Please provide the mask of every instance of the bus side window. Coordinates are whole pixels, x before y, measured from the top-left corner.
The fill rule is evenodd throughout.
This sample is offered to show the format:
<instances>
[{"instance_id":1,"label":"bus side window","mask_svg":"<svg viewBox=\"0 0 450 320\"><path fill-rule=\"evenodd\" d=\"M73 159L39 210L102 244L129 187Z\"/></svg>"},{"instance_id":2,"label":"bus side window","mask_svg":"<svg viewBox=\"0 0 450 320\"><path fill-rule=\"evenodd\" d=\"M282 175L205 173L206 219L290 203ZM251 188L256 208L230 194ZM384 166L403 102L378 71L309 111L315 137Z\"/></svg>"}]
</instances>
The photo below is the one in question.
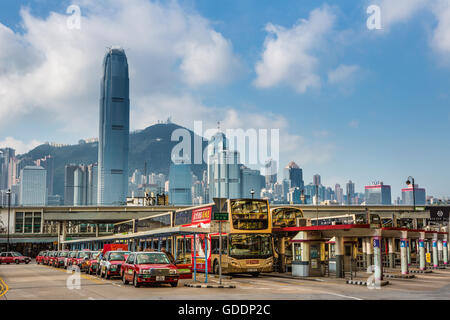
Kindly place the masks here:
<instances>
[{"instance_id":1,"label":"bus side window","mask_svg":"<svg viewBox=\"0 0 450 320\"><path fill-rule=\"evenodd\" d=\"M217 237L212 237L211 240L211 253L214 254L219 254L219 238Z\"/></svg>"},{"instance_id":2,"label":"bus side window","mask_svg":"<svg viewBox=\"0 0 450 320\"><path fill-rule=\"evenodd\" d=\"M222 236L222 254L226 254L228 253L227 248L228 248L227 245L227 236Z\"/></svg>"},{"instance_id":3,"label":"bus side window","mask_svg":"<svg viewBox=\"0 0 450 320\"><path fill-rule=\"evenodd\" d=\"M193 239L191 238L187 238L189 239L186 239L187 246L186 248L186 252L191 253L193 249L193 243L192 245Z\"/></svg>"}]
</instances>

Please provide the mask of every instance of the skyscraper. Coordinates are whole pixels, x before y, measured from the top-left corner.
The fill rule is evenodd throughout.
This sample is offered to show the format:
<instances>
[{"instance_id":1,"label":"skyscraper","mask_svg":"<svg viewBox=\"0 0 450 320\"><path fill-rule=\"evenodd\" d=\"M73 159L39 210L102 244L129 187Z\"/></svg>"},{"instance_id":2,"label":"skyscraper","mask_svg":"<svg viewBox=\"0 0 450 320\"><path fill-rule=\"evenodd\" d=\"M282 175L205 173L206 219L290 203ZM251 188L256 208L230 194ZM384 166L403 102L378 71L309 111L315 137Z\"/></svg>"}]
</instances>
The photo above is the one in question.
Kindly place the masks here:
<instances>
[{"instance_id":1,"label":"skyscraper","mask_svg":"<svg viewBox=\"0 0 450 320\"><path fill-rule=\"evenodd\" d=\"M48 155L43 158L35 161L36 165L39 166L43 167L47 172L47 187L48 195L53 195L54 172L54 158L50 155Z\"/></svg>"},{"instance_id":2,"label":"skyscraper","mask_svg":"<svg viewBox=\"0 0 450 320\"><path fill-rule=\"evenodd\" d=\"M169 171L169 203L173 205L192 205L192 175L191 168L189 164L179 163L171 163Z\"/></svg>"},{"instance_id":3,"label":"skyscraper","mask_svg":"<svg viewBox=\"0 0 450 320\"><path fill-rule=\"evenodd\" d=\"M353 200L355 196L355 185L350 179L346 185L347 205L348 204L353 204L354 201Z\"/></svg>"},{"instance_id":4,"label":"skyscraper","mask_svg":"<svg viewBox=\"0 0 450 320\"><path fill-rule=\"evenodd\" d=\"M335 194L336 200L339 204L343 203L343 190L340 186L340 184L336 184L335 187Z\"/></svg>"},{"instance_id":5,"label":"skyscraper","mask_svg":"<svg viewBox=\"0 0 450 320\"><path fill-rule=\"evenodd\" d=\"M20 199L19 204L25 206L46 205L47 199L46 175L46 171L44 168L36 166L27 166L21 170L20 179Z\"/></svg>"},{"instance_id":6,"label":"skyscraper","mask_svg":"<svg viewBox=\"0 0 450 320\"><path fill-rule=\"evenodd\" d=\"M321 184L321 178L319 174L315 174L313 177L313 184L317 186L320 186Z\"/></svg>"},{"instance_id":7,"label":"skyscraper","mask_svg":"<svg viewBox=\"0 0 450 320\"><path fill-rule=\"evenodd\" d=\"M264 166L265 171L264 176L265 174L265 182L266 186L271 186L275 183L277 182L277 172L278 170L277 161L271 159L266 162Z\"/></svg>"},{"instance_id":8,"label":"skyscraper","mask_svg":"<svg viewBox=\"0 0 450 320\"><path fill-rule=\"evenodd\" d=\"M424 188L419 188L417 184L414 185L414 197L413 196L413 187L411 183L407 188L403 188L402 191L402 204L405 205L413 205L414 203L413 198L416 198L415 199L415 204L418 205L424 205L426 202L426 193Z\"/></svg>"},{"instance_id":9,"label":"skyscraper","mask_svg":"<svg viewBox=\"0 0 450 320\"><path fill-rule=\"evenodd\" d=\"M2 148L0 151L0 189L9 189L16 184L17 164L18 162L15 156L15 149L9 148Z\"/></svg>"},{"instance_id":10,"label":"skyscraper","mask_svg":"<svg viewBox=\"0 0 450 320\"><path fill-rule=\"evenodd\" d=\"M261 190L264 187L261 183L261 175L259 170L253 170L243 165L241 167L241 198L252 198L251 190L253 190L254 194L253 196L255 199L260 198Z\"/></svg>"},{"instance_id":11,"label":"skyscraper","mask_svg":"<svg viewBox=\"0 0 450 320\"><path fill-rule=\"evenodd\" d=\"M98 205L120 205L126 203L128 184L128 161L129 139L129 83L127 58L123 49L119 48L110 48L106 54L103 63L103 76L101 86L99 129L98 170Z\"/></svg>"},{"instance_id":12,"label":"skyscraper","mask_svg":"<svg viewBox=\"0 0 450 320\"><path fill-rule=\"evenodd\" d=\"M75 164L70 164L65 166L65 170L64 191L64 205L73 205L74 203L74 174L75 170L77 170L79 166Z\"/></svg>"},{"instance_id":13,"label":"skyscraper","mask_svg":"<svg viewBox=\"0 0 450 320\"><path fill-rule=\"evenodd\" d=\"M295 188L295 187L299 187L301 191L304 188L303 173L301 168L293 161L292 161L285 167L284 172L284 179L290 181L290 187Z\"/></svg>"},{"instance_id":14,"label":"skyscraper","mask_svg":"<svg viewBox=\"0 0 450 320\"><path fill-rule=\"evenodd\" d=\"M377 205L390 205L392 204L391 197L391 187L388 185L384 185L382 181L380 183L369 186L365 186L365 194L366 204Z\"/></svg>"}]
</instances>

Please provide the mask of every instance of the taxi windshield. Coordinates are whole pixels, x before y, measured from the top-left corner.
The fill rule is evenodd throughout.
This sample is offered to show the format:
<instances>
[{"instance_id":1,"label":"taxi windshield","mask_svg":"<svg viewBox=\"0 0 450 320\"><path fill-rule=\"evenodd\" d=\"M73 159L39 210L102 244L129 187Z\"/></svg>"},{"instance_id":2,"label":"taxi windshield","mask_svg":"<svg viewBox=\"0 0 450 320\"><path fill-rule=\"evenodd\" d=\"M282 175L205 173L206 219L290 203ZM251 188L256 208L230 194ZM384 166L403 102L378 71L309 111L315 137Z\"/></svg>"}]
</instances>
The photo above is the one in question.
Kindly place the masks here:
<instances>
[{"instance_id":1,"label":"taxi windshield","mask_svg":"<svg viewBox=\"0 0 450 320\"><path fill-rule=\"evenodd\" d=\"M12 252L12 256L17 257L19 257L23 255L17 252Z\"/></svg>"},{"instance_id":2,"label":"taxi windshield","mask_svg":"<svg viewBox=\"0 0 450 320\"><path fill-rule=\"evenodd\" d=\"M170 263L168 259L166 254L162 253L145 253L141 254L137 254L137 260L136 264L168 264Z\"/></svg>"},{"instance_id":3,"label":"taxi windshield","mask_svg":"<svg viewBox=\"0 0 450 320\"><path fill-rule=\"evenodd\" d=\"M89 252L86 252L82 251L84 252L79 252L77 256L77 258L82 258L87 257L89 256Z\"/></svg>"},{"instance_id":4,"label":"taxi windshield","mask_svg":"<svg viewBox=\"0 0 450 320\"><path fill-rule=\"evenodd\" d=\"M66 257L68 254L68 252L60 252L59 257Z\"/></svg>"},{"instance_id":5,"label":"taxi windshield","mask_svg":"<svg viewBox=\"0 0 450 320\"><path fill-rule=\"evenodd\" d=\"M112 252L114 253L110 253L108 260L111 261L124 261L125 259L125 255L129 253L127 252Z\"/></svg>"}]
</instances>

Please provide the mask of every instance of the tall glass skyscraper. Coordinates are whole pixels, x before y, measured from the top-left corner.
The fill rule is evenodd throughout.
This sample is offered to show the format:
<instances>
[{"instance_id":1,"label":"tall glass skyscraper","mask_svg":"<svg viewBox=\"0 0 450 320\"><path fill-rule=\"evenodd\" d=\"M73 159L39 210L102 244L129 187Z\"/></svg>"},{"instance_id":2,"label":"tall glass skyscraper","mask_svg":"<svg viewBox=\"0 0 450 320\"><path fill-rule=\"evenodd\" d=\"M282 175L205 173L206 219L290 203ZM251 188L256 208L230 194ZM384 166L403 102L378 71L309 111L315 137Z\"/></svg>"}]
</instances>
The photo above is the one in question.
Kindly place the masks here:
<instances>
[{"instance_id":1,"label":"tall glass skyscraper","mask_svg":"<svg viewBox=\"0 0 450 320\"><path fill-rule=\"evenodd\" d=\"M127 191L128 187L128 162L129 140L129 82L127 58L123 49L119 48L110 48L106 54L103 63L103 75L101 87L99 127L98 173L98 205L122 205L126 204Z\"/></svg>"},{"instance_id":2,"label":"tall glass skyscraper","mask_svg":"<svg viewBox=\"0 0 450 320\"><path fill-rule=\"evenodd\" d=\"M292 161L285 167L284 172L284 179L290 181L290 187L295 188L295 187L299 187L301 191L304 188L303 173L301 168L293 161Z\"/></svg>"}]
</instances>

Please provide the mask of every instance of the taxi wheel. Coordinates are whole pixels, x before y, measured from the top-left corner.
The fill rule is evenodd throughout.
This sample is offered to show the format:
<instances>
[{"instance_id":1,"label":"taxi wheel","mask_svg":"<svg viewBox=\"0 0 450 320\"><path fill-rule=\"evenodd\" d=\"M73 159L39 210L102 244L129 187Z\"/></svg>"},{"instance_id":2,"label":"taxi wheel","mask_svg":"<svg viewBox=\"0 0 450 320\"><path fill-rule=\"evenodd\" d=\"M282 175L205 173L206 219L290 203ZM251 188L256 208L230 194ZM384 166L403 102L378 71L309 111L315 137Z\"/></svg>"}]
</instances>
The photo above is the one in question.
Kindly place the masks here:
<instances>
[{"instance_id":1,"label":"taxi wheel","mask_svg":"<svg viewBox=\"0 0 450 320\"><path fill-rule=\"evenodd\" d=\"M15 263L18 264L20 263L19 260L15 260Z\"/></svg>"},{"instance_id":2,"label":"taxi wheel","mask_svg":"<svg viewBox=\"0 0 450 320\"><path fill-rule=\"evenodd\" d=\"M126 280L125 276L125 272L122 277L123 284L125 284L126 285L130 283L128 282L130 281Z\"/></svg>"},{"instance_id":3,"label":"taxi wheel","mask_svg":"<svg viewBox=\"0 0 450 320\"><path fill-rule=\"evenodd\" d=\"M26 263L24 264L27 264L31 261L28 260L24 262Z\"/></svg>"},{"instance_id":4,"label":"taxi wheel","mask_svg":"<svg viewBox=\"0 0 450 320\"><path fill-rule=\"evenodd\" d=\"M172 282L169 284L173 287L177 287L178 285L178 281L174 282Z\"/></svg>"},{"instance_id":5,"label":"taxi wheel","mask_svg":"<svg viewBox=\"0 0 450 320\"><path fill-rule=\"evenodd\" d=\"M140 288L140 285L137 280L137 275L135 274L134 273L133 282L134 287L138 288L139 286Z\"/></svg>"}]
</instances>

